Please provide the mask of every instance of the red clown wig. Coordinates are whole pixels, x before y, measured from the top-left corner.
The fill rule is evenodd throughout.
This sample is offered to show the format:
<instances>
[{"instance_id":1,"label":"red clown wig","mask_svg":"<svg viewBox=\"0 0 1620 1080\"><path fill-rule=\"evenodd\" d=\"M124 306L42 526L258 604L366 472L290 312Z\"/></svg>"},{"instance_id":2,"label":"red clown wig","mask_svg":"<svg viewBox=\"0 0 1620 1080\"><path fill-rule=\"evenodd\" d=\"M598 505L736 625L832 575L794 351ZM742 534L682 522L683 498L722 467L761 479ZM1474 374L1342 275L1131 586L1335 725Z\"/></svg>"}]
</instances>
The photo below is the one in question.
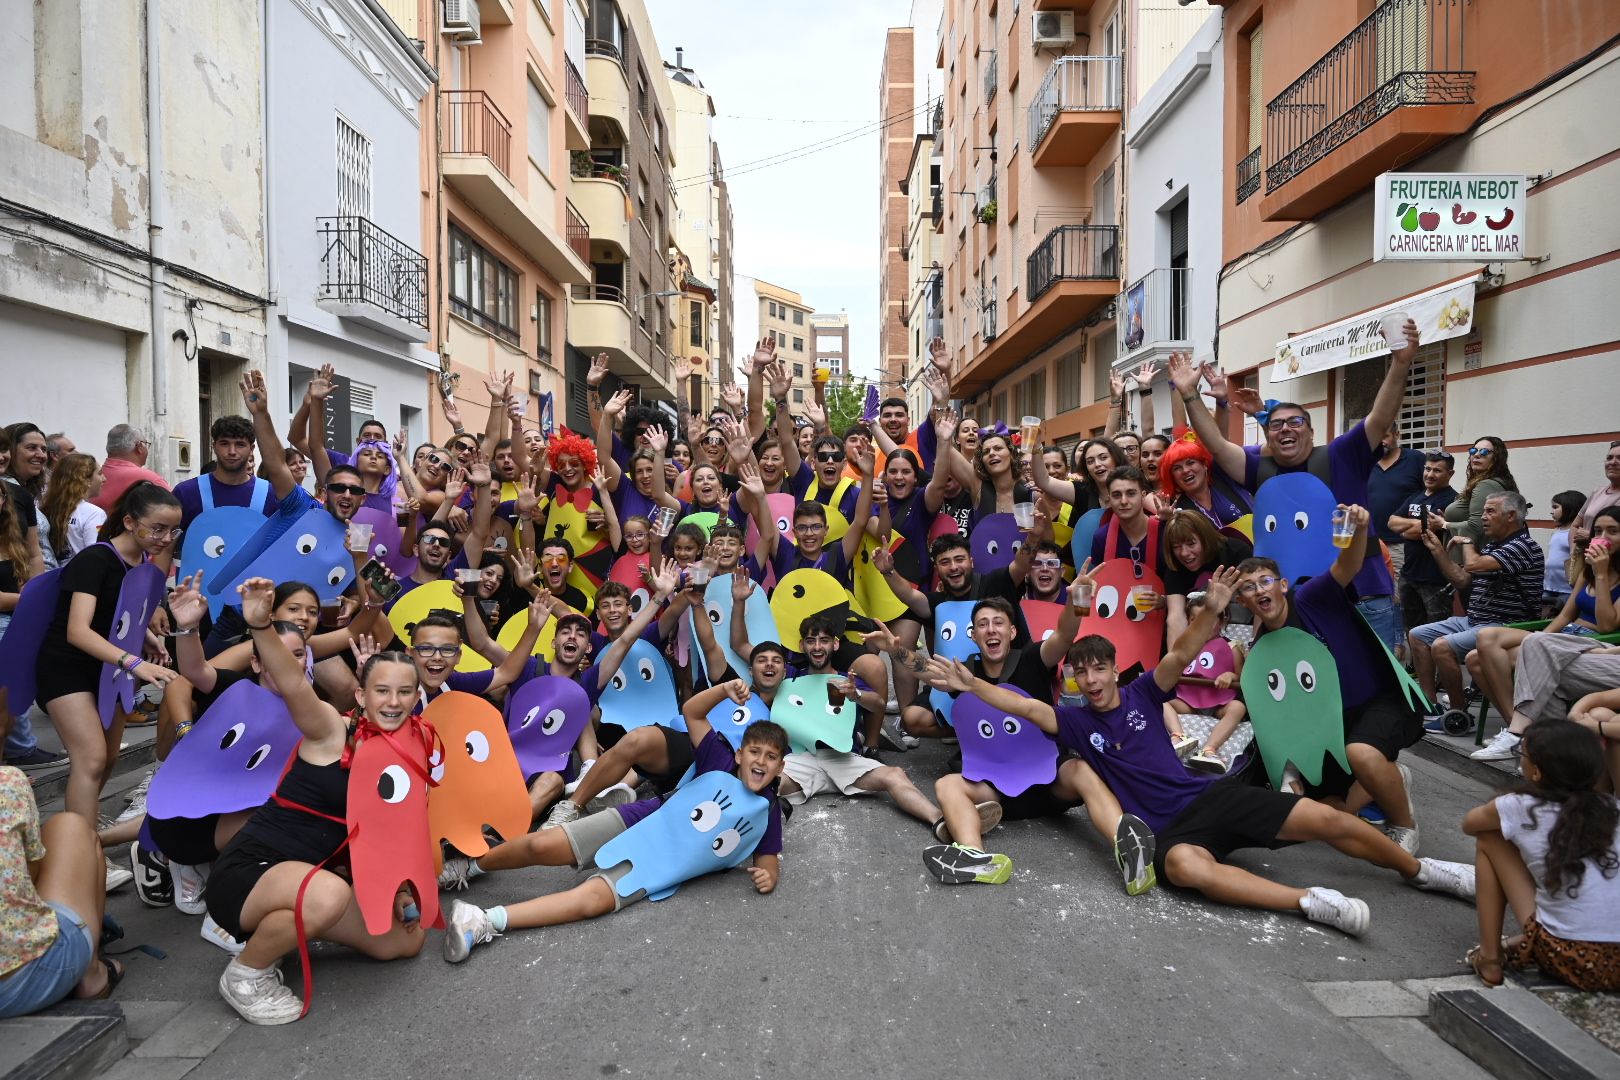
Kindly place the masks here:
<instances>
[{"instance_id":1,"label":"red clown wig","mask_svg":"<svg viewBox=\"0 0 1620 1080\"><path fill-rule=\"evenodd\" d=\"M1202 462L1207 469L1212 469L1214 464L1213 456L1190 429L1182 429L1162 456L1159 465L1160 490L1165 498L1172 501L1181 494L1173 478L1173 468L1177 463L1191 459Z\"/></svg>"},{"instance_id":2,"label":"red clown wig","mask_svg":"<svg viewBox=\"0 0 1620 1080\"><path fill-rule=\"evenodd\" d=\"M553 474L557 471L560 458L565 455L575 456L580 460L587 482L598 466L597 453L594 442L563 427L551 440L548 447L548 461Z\"/></svg>"}]
</instances>

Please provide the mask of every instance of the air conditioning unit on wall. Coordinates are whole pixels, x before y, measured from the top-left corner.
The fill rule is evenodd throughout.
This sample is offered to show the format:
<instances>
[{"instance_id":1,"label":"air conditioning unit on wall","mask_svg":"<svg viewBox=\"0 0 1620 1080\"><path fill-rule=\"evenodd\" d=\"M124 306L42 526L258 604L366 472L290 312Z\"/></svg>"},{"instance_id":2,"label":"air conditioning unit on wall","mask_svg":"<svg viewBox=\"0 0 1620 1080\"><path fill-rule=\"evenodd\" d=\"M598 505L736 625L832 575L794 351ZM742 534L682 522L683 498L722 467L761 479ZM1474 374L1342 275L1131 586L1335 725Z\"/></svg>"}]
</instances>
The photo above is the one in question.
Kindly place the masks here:
<instances>
[{"instance_id":1,"label":"air conditioning unit on wall","mask_svg":"<svg viewBox=\"0 0 1620 1080\"><path fill-rule=\"evenodd\" d=\"M441 32L464 44L481 44L481 30L480 13L477 0L443 0Z\"/></svg>"},{"instance_id":2,"label":"air conditioning unit on wall","mask_svg":"<svg viewBox=\"0 0 1620 1080\"><path fill-rule=\"evenodd\" d=\"M1033 44L1038 47L1068 47L1075 42L1074 11L1037 11L1033 13L1032 38Z\"/></svg>"}]
</instances>

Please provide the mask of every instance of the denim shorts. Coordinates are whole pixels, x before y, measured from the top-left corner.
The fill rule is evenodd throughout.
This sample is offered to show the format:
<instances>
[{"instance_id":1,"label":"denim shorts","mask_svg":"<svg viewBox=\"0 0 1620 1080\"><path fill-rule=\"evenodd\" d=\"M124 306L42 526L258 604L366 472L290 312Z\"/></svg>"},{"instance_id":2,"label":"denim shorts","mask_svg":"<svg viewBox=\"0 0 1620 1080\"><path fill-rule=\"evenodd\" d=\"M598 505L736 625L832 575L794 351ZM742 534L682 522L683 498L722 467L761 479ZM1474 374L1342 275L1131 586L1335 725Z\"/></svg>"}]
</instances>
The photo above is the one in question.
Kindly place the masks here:
<instances>
[{"instance_id":1,"label":"denim shorts","mask_svg":"<svg viewBox=\"0 0 1620 1080\"><path fill-rule=\"evenodd\" d=\"M46 901L56 914L59 934L46 952L0 980L0 1018L23 1016L42 1010L68 997L89 968L95 950L89 926L71 909L63 904Z\"/></svg>"},{"instance_id":2,"label":"denim shorts","mask_svg":"<svg viewBox=\"0 0 1620 1080\"><path fill-rule=\"evenodd\" d=\"M1569 635L1578 636L1594 637L1599 636L1598 631L1591 627L1575 623L1571 623L1562 628L1560 633Z\"/></svg>"},{"instance_id":3,"label":"denim shorts","mask_svg":"<svg viewBox=\"0 0 1620 1080\"><path fill-rule=\"evenodd\" d=\"M1412 629L1409 634L1417 644L1427 646L1442 638L1446 640L1447 645L1460 661L1476 647L1479 630L1490 623L1476 624L1464 616L1454 616L1440 621L1421 625Z\"/></svg>"}]
</instances>

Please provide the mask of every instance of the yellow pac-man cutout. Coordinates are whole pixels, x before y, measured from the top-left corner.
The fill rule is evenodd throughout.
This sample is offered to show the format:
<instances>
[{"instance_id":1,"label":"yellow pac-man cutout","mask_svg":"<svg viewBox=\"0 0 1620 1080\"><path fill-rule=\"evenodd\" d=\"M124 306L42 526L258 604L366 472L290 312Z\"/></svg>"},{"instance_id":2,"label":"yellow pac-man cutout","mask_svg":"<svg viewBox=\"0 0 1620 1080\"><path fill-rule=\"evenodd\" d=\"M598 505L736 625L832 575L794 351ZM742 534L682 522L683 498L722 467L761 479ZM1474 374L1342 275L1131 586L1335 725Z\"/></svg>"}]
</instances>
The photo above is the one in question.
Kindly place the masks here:
<instances>
[{"instance_id":1,"label":"yellow pac-man cutout","mask_svg":"<svg viewBox=\"0 0 1620 1080\"><path fill-rule=\"evenodd\" d=\"M854 571L855 599L865 614L882 621L888 621L903 616L909 609L894 593L883 576L872 563L871 555L880 545L869 535L864 537L857 555Z\"/></svg>"},{"instance_id":2,"label":"yellow pac-man cutout","mask_svg":"<svg viewBox=\"0 0 1620 1080\"><path fill-rule=\"evenodd\" d=\"M820 570L804 568L792 571L781 579L773 591L770 604L780 638L780 643L792 651L799 651L801 640L800 628L804 619L813 614L837 607L847 608L852 602L850 595L830 574Z\"/></svg>"},{"instance_id":3,"label":"yellow pac-man cutout","mask_svg":"<svg viewBox=\"0 0 1620 1080\"><path fill-rule=\"evenodd\" d=\"M528 626L528 613L526 609L511 616L500 629L496 639L498 644L510 652L517 647ZM532 653L545 659L549 662L553 654L552 646L557 620L549 617L541 629L534 647Z\"/></svg>"},{"instance_id":4,"label":"yellow pac-man cutout","mask_svg":"<svg viewBox=\"0 0 1620 1080\"><path fill-rule=\"evenodd\" d=\"M1241 517L1228 524L1225 528L1239 533L1253 543L1253 515L1249 514Z\"/></svg>"},{"instance_id":5,"label":"yellow pac-man cutout","mask_svg":"<svg viewBox=\"0 0 1620 1080\"><path fill-rule=\"evenodd\" d=\"M439 580L421 585L402 596L388 613L388 620L399 640L400 648L408 649L411 643L411 632L416 623L435 610L447 610L463 616L465 611L462 599L455 595L453 581ZM491 665L482 655L464 646L456 670L462 672L476 672L489 669Z\"/></svg>"}]
</instances>

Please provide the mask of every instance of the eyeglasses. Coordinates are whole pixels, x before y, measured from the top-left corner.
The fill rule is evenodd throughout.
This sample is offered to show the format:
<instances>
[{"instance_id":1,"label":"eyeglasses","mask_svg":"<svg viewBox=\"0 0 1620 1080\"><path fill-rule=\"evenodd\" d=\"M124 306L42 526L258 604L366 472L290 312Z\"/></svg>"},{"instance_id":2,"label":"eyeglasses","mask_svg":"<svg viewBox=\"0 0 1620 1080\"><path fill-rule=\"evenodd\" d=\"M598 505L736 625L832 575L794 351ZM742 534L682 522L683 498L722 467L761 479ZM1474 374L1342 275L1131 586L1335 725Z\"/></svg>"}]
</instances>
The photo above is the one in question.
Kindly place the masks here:
<instances>
[{"instance_id":1,"label":"eyeglasses","mask_svg":"<svg viewBox=\"0 0 1620 1080\"><path fill-rule=\"evenodd\" d=\"M142 538L155 541L176 540L183 536L184 529L179 527L169 528L158 526L148 526L141 523L137 523L136 533Z\"/></svg>"},{"instance_id":2,"label":"eyeglasses","mask_svg":"<svg viewBox=\"0 0 1620 1080\"><path fill-rule=\"evenodd\" d=\"M1489 448L1483 448L1475 447L1468 450L1468 456L1472 458L1492 455L1495 449Z\"/></svg>"},{"instance_id":3,"label":"eyeglasses","mask_svg":"<svg viewBox=\"0 0 1620 1080\"><path fill-rule=\"evenodd\" d=\"M451 463L449 458L434 454L430 454L425 457L425 464L431 465L441 469L448 469Z\"/></svg>"},{"instance_id":4,"label":"eyeglasses","mask_svg":"<svg viewBox=\"0 0 1620 1080\"><path fill-rule=\"evenodd\" d=\"M806 532L825 531L829 527L823 522L797 522L793 527L795 532Z\"/></svg>"},{"instance_id":5,"label":"eyeglasses","mask_svg":"<svg viewBox=\"0 0 1620 1080\"><path fill-rule=\"evenodd\" d=\"M831 463L844 460L845 456L841 451L824 450L816 453L816 461L824 463Z\"/></svg>"},{"instance_id":6,"label":"eyeglasses","mask_svg":"<svg viewBox=\"0 0 1620 1080\"><path fill-rule=\"evenodd\" d=\"M1269 420L1267 424L1267 431L1280 431L1286 429L1292 429L1297 430L1306 427L1308 423L1308 417L1299 415Z\"/></svg>"},{"instance_id":7,"label":"eyeglasses","mask_svg":"<svg viewBox=\"0 0 1620 1080\"><path fill-rule=\"evenodd\" d=\"M431 546L448 548L452 546L452 542L449 538L436 535L422 536L418 540L418 544L422 546Z\"/></svg>"},{"instance_id":8,"label":"eyeglasses","mask_svg":"<svg viewBox=\"0 0 1620 1080\"><path fill-rule=\"evenodd\" d=\"M461 651L461 645L413 645L411 651L417 657L424 660L436 657L447 658L453 657Z\"/></svg>"},{"instance_id":9,"label":"eyeglasses","mask_svg":"<svg viewBox=\"0 0 1620 1080\"><path fill-rule=\"evenodd\" d=\"M363 486L348 484L334 484L330 483L326 485L326 490L331 493L341 494L345 494L353 496L362 496L366 495L366 490Z\"/></svg>"},{"instance_id":10,"label":"eyeglasses","mask_svg":"<svg viewBox=\"0 0 1620 1080\"><path fill-rule=\"evenodd\" d=\"M1269 589L1278 583L1279 578L1268 575L1263 575L1254 581L1245 583L1237 588L1236 593L1241 597L1251 596L1263 589Z\"/></svg>"},{"instance_id":11,"label":"eyeglasses","mask_svg":"<svg viewBox=\"0 0 1620 1080\"><path fill-rule=\"evenodd\" d=\"M1053 569L1061 568L1062 564L1061 560L1057 558L1038 558L1033 560L1033 566L1038 568Z\"/></svg>"}]
</instances>

